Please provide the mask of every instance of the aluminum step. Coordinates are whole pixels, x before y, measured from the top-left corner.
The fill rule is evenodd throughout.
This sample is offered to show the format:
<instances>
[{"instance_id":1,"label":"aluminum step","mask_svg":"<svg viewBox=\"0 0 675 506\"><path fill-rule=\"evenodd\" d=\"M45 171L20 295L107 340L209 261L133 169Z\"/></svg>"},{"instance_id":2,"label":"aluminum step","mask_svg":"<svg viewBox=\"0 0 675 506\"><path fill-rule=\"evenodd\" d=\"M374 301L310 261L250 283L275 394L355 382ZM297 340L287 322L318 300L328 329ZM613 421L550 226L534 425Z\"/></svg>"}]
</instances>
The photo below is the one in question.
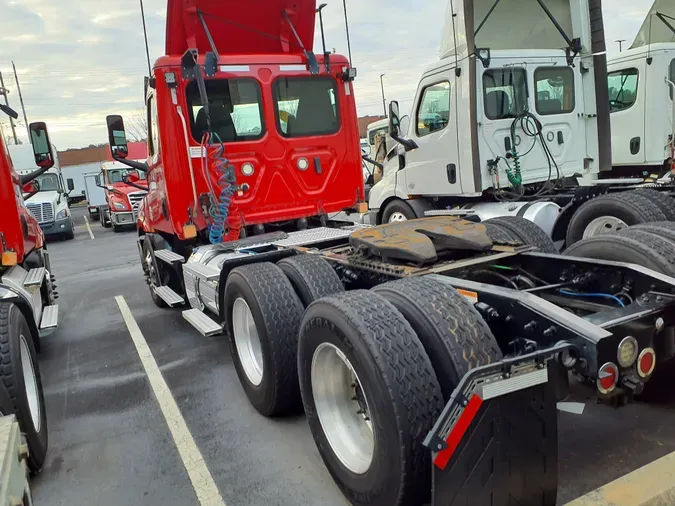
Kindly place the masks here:
<instances>
[{"instance_id":1,"label":"aluminum step","mask_svg":"<svg viewBox=\"0 0 675 506\"><path fill-rule=\"evenodd\" d=\"M40 287L45 279L46 271L45 267L39 267L30 270L27 274L23 281L23 286L27 288L31 288Z\"/></svg>"},{"instance_id":2,"label":"aluminum step","mask_svg":"<svg viewBox=\"0 0 675 506\"><path fill-rule=\"evenodd\" d=\"M187 321L203 335L203 336L208 337L222 333L222 327L208 316L198 309L193 309L182 311L183 318Z\"/></svg>"},{"instance_id":3,"label":"aluminum step","mask_svg":"<svg viewBox=\"0 0 675 506\"><path fill-rule=\"evenodd\" d=\"M170 306L175 306L180 305L185 303L184 298L182 297L172 289L167 286L154 287L155 293L165 302Z\"/></svg>"},{"instance_id":4,"label":"aluminum step","mask_svg":"<svg viewBox=\"0 0 675 506\"><path fill-rule=\"evenodd\" d=\"M212 281L220 279L220 270L198 262L190 262L183 265L183 270L186 270L194 276L207 281Z\"/></svg>"},{"instance_id":5,"label":"aluminum step","mask_svg":"<svg viewBox=\"0 0 675 506\"><path fill-rule=\"evenodd\" d=\"M43 308L40 326L40 330L49 330L57 328L58 324L58 305L51 305Z\"/></svg>"},{"instance_id":6,"label":"aluminum step","mask_svg":"<svg viewBox=\"0 0 675 506\"><path fill-rule=\"evenodd\" d=\"M186 258L170 250L164 249L159 249L154 252L156 258L170 264L175 263L184 263Z\"/></svg>"},{"instance_id":7,"label":"aluminum step","mask_svg":"<svg viewBox=\"0 0 675 506\"><path fill-rule=\"evenodd\" d=\"M294 232L290 232L287 238L275 241L271 244L282 247L286 247L307 245L327 241L335 240L349 237L353 231L346 229L320 227Z\"/></svg>"}]
</instances>

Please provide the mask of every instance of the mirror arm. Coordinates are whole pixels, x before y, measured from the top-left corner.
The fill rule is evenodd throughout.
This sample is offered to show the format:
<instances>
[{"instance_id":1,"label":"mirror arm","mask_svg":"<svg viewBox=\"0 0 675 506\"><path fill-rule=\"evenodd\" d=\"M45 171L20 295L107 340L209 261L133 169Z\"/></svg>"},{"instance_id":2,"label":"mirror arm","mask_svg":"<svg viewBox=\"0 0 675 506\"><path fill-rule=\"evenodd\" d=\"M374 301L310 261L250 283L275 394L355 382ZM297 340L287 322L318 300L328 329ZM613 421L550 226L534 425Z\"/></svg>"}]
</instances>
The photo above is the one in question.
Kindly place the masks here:
<instances>
[{"instance_id":1,"label":"mirror arm","mask_svg":"<svg viewBox=\"0 0 675 506\"><path fill-rule=\"evenodd\" d=\"M362 155L362 159L369 163L370 163L382 170L384 169L384 165L371 159L365 155Z\"/></svg>"},{"instance_id":2,"label":"mirror arm","mask_svg":"<svg viewBox=\"0 0 675 506\"><path fill-rule=\"evenodd\" d=\"M120 158L116 155L112 155L113 159L130 167L141 171L147 173L149 170L147 163L134 161L135 160L128 160Z\"/></svg>"},{"instance_id":3,"label":"mirror arm","mask_svg":"<svg viewBox=\"0 0 675 506\"><path fill-rule=\"evenodd\" d=\"M419 146L412 140L403 138L399 136L392 136L394 135L390 136L396 141L402 145L404 146L406 152L416 149L418 149Z\"/></svg>"},{"instance_id":4,"label":"mirror arm","mask_svg":"<svg viewBox=\"0 0 675 506\"><path fill-rule=\"evenodd\" d=\"M23 175L19 176L20 184L22 186L32 181L47 171L50 167L42 167L28 174Z\"/></svg>"}]
</instances>

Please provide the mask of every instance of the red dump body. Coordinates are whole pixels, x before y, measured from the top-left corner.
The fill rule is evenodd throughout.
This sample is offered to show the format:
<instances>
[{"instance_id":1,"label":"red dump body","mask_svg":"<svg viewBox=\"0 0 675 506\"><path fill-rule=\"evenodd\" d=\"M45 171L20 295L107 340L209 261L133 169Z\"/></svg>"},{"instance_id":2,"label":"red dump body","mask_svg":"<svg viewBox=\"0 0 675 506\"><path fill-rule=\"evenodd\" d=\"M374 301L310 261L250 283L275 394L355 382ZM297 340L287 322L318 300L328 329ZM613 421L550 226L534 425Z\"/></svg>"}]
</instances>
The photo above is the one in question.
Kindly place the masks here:
<instances>
[{"instance_id":1,"label":"red dump body","mask_svg":"<svg viewBox=\"0 0 675 506\"><path fill-rule=\"evenodd\" d=\"M185 225L194 223L200 231L210 223L203 210L208 208L207 194L220 194L219 173L214 154L215 137L211 138L208 163L203 157L201 146L207 127L196 80L182 78L180 59L186 48L195 46L199 52L198 63L204 64L204 54L211 49L194 9L196 3L203 14L220 55L217 74L205 78L213 131L219 135L225 149L224 156L233 167L239 192L235 194L229 209L229 222L232 227L281 222L308 217L334 214L365 200L353 83L343 79L343 73L349 66L347 59L339 55L330 55L330 72L326 72L322 56L318 55L320 74L310 75L307 59L302 53L283 14L287 5L296 7L286 10L307 49L311 48L314 31L315 1L265 0L245 1L168 1L167 50L171 55L159 58L154 67L155 88L148 87L147 101L150 121L148 162L151 170L148 174L149 193L141 209L138 225L146 232L162 231L186 240ZM193 189L191 164L194 175Z\"/></svg>"},{"instance_id":2,"label":"red dump body","mask_svg":"<svg viewBox=\"0 0 675 506\"><path fill-rule=\"evenodd\" d=\"M24 204L23 197L19 183L19 178L13 167L12 161L4 141L5 138L0 128L0 253L7 251L12 251L16 253L18 263L22 263L24 259L33 249L42 247L44 243L44 235L33 215L28 211Z\"/></svg>"}]
</instances>

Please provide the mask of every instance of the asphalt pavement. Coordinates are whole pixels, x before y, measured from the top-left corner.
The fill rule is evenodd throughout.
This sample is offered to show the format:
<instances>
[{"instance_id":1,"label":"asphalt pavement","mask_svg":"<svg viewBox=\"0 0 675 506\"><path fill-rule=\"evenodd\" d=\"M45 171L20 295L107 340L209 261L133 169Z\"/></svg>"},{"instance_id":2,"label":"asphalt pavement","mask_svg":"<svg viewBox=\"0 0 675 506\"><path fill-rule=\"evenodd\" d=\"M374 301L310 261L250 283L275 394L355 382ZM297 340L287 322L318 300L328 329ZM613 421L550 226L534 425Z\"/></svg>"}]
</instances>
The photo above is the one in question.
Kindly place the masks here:
<instances>
[{"instance_id":1,"label":"asphalt pavement","mask_svg":"<svg viewBox=\"0 0 675 506\"><path fill-rule=\"evenodd\" d=\"M267 420L250 407L237 379L227 343L222 336L204 338L184 321L179 309L159 309L153 304L142 275L134 231L116 234L93 221L90 225L94 240L85 225L86 208L73 209L77 235L73 241L50 241L48 247L59 290L60 329L43 341L40 364L46 399L49 430L49 452L44 470L32 483L35 505L182 506L199 504L194 488L115 299L119 295L126 301L223 499L228 506L343 506L347 504L323 465L303 417ZM587 390L577 387L568 401L585 402L584 414L559 413L559 505L675 450L675 399L661 404L634 404L618 409L595 404Z\"/></svg>"}]
</instances>

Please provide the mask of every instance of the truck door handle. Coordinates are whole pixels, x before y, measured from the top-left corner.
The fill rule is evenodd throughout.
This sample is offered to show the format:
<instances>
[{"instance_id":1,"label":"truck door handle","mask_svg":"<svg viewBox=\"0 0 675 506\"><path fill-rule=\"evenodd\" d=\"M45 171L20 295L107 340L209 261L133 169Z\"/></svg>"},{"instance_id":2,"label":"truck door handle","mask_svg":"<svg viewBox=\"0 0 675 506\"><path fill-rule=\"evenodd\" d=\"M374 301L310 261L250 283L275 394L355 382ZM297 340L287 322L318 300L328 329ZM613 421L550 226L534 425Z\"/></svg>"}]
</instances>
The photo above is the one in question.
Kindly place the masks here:
<instances>
[{"instance_id":1,"label":"truck door handle","mask_svg":"<svg viewBox=\"0 0 675 506\"><path fill-rule=\"evenodd\" d=\"M504 138L504 141L505 151L508 153L512 151L512 146L510 136L509 138L508 136Z\"/></svg>"},{"instance_id":2,"label":"truck door handle","mask_svg":"<svg viewBox=\"0 0 675 506\"><path fill-rule=\"evenodd\" d=\"M558 131L557 134L557 140L559 145L565 144L564 143L564 138L563 133L562 131Z\"/></svg>"},{"instance_id":3,"label":"truck door handle","mask_svg":"<svg viewBox=\"0 0 675 506\"><path fill-rule=\"evenodd\" d=\"M630 151L632 155L636 155L639 153L640 149L641 141L640 137L636 137L630 140Z\"/></svg>"},{"instance_id":4,"label":"truck door handle","mask_svg":"<svg viewBox=\"0 0 675 506\"><path fill-rule=\"evenodd\" d=\"M456 165L454 164L450 164L446 166L447 172L447 174L448 180L450 184L455 184L457 180L457 176Z\"/></svg>"},{"instance_id":5,"label":"truck door handle","mask_svg":"<svg viewBox=\"0 0 675 506\"><path fill-rule=\"evenodd\" d=\"M321 160L320 157L316 156L318 157L314 157L315 172L318 174L321 174L322 172Z\"/></svg>"}]
</instances>

